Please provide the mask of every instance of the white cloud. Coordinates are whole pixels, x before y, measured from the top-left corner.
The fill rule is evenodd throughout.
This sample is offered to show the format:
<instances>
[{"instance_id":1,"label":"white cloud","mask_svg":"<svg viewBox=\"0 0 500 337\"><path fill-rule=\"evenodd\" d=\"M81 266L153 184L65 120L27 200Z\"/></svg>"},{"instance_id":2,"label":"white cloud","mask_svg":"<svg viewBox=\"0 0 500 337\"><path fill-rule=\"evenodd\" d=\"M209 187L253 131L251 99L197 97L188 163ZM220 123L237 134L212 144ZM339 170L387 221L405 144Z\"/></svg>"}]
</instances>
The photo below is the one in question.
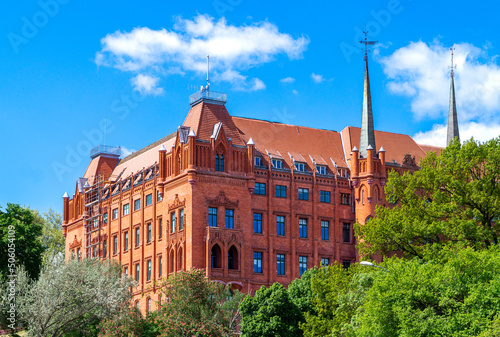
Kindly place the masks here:
<instances>
[{"instance_id":1,"label":"white cloud","mask_svg":"<svg viewBox=\"0 0 500 337\"><path fill-rule=\"evenodd\" d=\"M326 80L325 79L323 76L324 75L320 75L318 74L312 73L311 76L312 80L316 83L320 83Z\"/></svg>"},{"instance_id":2,"label":"white cloud","mask_svg":"<svg viewBox=\"0 0 500 337\"><path fill-rule=\"evenodd\" d=\"M122 158L126 157L135 152L137 151L135 150L126 148L126 147L121 146L121 153Z\"/></svg>"},{"instance_id":3,"label":"white cloud","mask_svg":"<svg viewBox=\"0 0 500 337\"><path fill-rule=\"evenodd\" d=\"M280 82L285 83L294 83L295 81L295 79L291 77L288 77L281 79Z\"/></svg>"},{"instance_id":4,"label":"white cloud","mask_svg":"<svg viewBox=\"0 0 500 337\"><path fill-rule=\"evenodd\" d=\"M297 90L293 89L292 92L294 95L298 95L299 94Z\"/></svg>"},{"instance_id":5,"label":"white cloud","mask_svg":"<svg viewBox=\"0 0 500 337\"><path fill-rule=\"evenodd\" d=\"M472 122L468 122L466 123L460 123L459 128L461 142L462 141L468 140L473 137L476 140L483 141L487 141L500 135L500 123L496 123L488 124ZM445 147L446 145L447 129L447 125L435 124L431 130L424 132L420 132L413 136L415 141L420 144L431 145Z\"/></svg>"},{"instance_id":6,"label":"white cloud","mask_svg":"<svg viewBox=\"0 0 500 337\"><path fill-rule=\"evenodd\" d=\"M144 74L139 74L131 79L134 89L144 95L152 95L156 96L164 94L164 89L159 87L158 86L159 78L157 77Z\"/></svg>"},{"instance_id":7,"label":"white cloud","mask_svg":"<svg viewBox=\"0 0 500 337\"><path fill-rule=\"evenodd\" d=\"M240 72L272 61L279 55L284 54L290 59L296 59L301 58L309 43L309 39L303 36L295 38L288 34L279 32L278 27L270 22L258 22L251 25L234 26L228 24L224 17L217 21L211 16L198 14L193 20L177 17L172 30L163 29L155 30L145 27L138 27L129 32L117 31L106 36L101 41L101 51L97 52L95 59L96 64L116 68L122 71L135 73L144 72L157 75L191 72L202 73L206 72L206 56L210 54L210 67L214 80L230 81L236 88L253 88L259 90L266 88L262 81L255 78L249 79ZM228 71L232 76L223 75Z\"/></svg>"}]
</instances>

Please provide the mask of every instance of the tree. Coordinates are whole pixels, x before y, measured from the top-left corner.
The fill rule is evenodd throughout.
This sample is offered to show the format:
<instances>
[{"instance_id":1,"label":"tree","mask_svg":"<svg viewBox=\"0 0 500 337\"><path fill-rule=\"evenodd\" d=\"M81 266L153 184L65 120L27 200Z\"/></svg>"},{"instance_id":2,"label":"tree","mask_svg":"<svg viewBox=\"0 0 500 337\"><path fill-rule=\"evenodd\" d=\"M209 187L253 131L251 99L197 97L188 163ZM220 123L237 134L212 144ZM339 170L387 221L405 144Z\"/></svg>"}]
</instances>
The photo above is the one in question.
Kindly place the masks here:
<instances>
[{"instance_id":1,"label":"tree","mask_svg":"<svg viewBox=\"0 0 500 337\"><path fill-rule=\"evenodd\" d=\"M240 310L242 318L241 331L244 336L248 337L301 336L302 332L299 328L299 323L302 317L301 312L290 298L286 289L280 283L275 283L269 288L262 286L256 293L254 297L247 295L240 306Z\"/></svg>"},{"instance_id":2,"label":"tree","mask_svg":"<svg viewBox=\"0 0 500 337\"><path fill-rule=\"evenodd\" d=\"M39 275L42 263L42 255L45 250L40 238L42 234L42 226L35 221L35 217L32 211L19 205L8 203L5 211L0 210L0 279L6 280L13 266L23 265L28 274L31 279L36 279Z\"/></svg>"},{"instance_id":3,"label":"tree","mask_svg":"<svg viewBox=\"0 0 500 337\"><path fill-rule=\"evenodd\" d=\"M42 226L41 242L45 250L42 258L44 263L46 263L58 255L64 255L65 249L65 240L62 231L62 215L50 209L47 213L41 214L38 210L33 210L35 222Z\"/></svg>"},{"instance_id":4,"label":"tree","mask_svg":"<svg viewBox=\"0 0 500 337\"><path fill-rule=\"evenodd\" d=\"M65 262L61 257L53 263L44 266L37 281L34 281L29 290L22 294L19 294L21 303L18 311L27 325L29 334L37 336L62 336L66 334L84 333L89 324L118 314L123 310L128 307L131 296L130 291L135 282L129 277L121 277L121 267L116 261L107 261L103 262L95 259L72 260Z\"/></svg>"},{"instance_id":5,"label":"tree","mask_svg":"<svg viewBox=\"0 0 500 337\"><path fill-rule=\"evenodd\" d=\"M323 271L327 268L323 268L321 269L316 267L311 269L306 270L301 277L292 281L287 290L290 298L304 316L305 313L314 313L313 303L313 296L314 296L311 284L312 279L314 278L319 271ZM305 321L302 318L301 321Z\"/></svg>"},{"instance_id":6,"label":"tree","mask_svg":"<svg viewBox=\"0 0 500 337\"><path fill-rule=\"evenodd\" d=\"M399 251L406 257L424 257L424 251L433 246L441 246L451 243L483 249L498 243L498 222L500 217L500 137L481 144L471 139L462 145L458 142L453 143L443 150L439 157L433 152L420 162L420 170L413 173L407 172L401 176L394 172L389 172L389 179L385 189L389 201L396 205L392 207L378 207L376 211L377 216L363 225L356 224L356 231L359 237L361 253L367 255L376 254L389 255L395 251Z\"/></svg>"}]
</instances>

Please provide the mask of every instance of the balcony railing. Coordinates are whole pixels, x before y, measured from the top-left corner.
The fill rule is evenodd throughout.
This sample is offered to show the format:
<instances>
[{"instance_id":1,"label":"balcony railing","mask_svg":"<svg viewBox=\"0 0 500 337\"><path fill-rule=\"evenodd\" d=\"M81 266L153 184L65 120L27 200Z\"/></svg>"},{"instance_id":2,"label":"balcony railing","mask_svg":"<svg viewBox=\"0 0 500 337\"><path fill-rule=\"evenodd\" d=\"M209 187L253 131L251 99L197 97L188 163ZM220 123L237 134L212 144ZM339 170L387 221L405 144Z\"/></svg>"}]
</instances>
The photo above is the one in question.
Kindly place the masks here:
<instances>
[{"instance_id":1,"label":"balcony railing","mask_svg":"<svg viewBox=\"0 0 500 337\"><path fill-rule=\"evenodd\" d=\"M119 147L114 146L98 145L90 150L90 156L92 159L102 154L105 154L119 157L121 154L121 148Z\"/></svg>"},{"instance_id":2,"label":"balcony railing","mask_svg":"<svg viewBox=\"0 0 500 337\"><path fill-rule=\"evenodd\" d=\"M227 101L227 94L204 89L201 90L189 96L189 104L192 106L196 105L197 103L201 101L206 100L217 102L225 104Z\"/></svg>"}]
</instances>

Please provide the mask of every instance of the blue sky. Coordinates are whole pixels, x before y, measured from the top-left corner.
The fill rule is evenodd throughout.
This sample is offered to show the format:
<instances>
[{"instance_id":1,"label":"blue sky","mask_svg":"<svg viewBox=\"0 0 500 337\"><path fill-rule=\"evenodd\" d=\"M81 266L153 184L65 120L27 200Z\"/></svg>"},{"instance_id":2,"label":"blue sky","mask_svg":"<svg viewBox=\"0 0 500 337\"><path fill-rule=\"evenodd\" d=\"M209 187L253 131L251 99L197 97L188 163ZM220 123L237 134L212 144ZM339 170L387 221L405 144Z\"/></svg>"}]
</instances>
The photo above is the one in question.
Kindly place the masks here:
<instances>
[{"instance_id":1,"label":"blue sky","mask_svg":"<svg viewBox=\"0 0 500 337\"><path fill-rule=\"evenodd\" d=\"M211 89L228 93L227 108L231 114L341 131L345 126L360 126L363 77L363 55L358 41L366 23L372 39L381 41L369 57L375 127L379 130L410 134L423 143L443 145L449 90L449 48L455 45L457 99L462 138L488 139L500 134L500 72L498 64L497 2L485 2L407 0L319 1L300 2L280 1L218 0L180 2L146 1L43 0L2 3L0 26L0 159L0 206L9 202L18 203L45 211L51 208L61 212L63 192L74 193L76 178L83 175L89 162L88 148L103 142L102 123L105 116L108 120L107 144L122 146L128 151L137 150L174 131L183 121L189 109L188 95L205 83L204 56L210 52L212 61Z\"/></svg>"}]
</instances>

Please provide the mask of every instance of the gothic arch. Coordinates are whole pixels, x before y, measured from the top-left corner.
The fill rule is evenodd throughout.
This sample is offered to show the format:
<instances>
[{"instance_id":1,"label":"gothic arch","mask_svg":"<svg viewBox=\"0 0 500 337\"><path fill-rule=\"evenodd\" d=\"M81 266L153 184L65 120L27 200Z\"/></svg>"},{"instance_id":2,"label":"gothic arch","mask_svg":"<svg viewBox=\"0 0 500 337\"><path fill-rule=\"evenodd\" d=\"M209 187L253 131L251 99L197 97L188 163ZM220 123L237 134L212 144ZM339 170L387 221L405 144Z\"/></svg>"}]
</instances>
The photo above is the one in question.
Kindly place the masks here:
<instances>
[{"instance_id":1,"label":"gothic arch","mask_svg":"<svg viewBox=\"0 0 500 337\"><path fill-rule=\"evenodd\" d=\"M231 270L239 270L239 250L234 246L236 245L231 245L229 249L228 250L228 269Z\"/></svg>"},{"instance_id":2,"label":"gothic arch","mask_svg":"<svg viewBox=\"0 0 500 337\"><path fill-rule=\"evenodd\" d=\"M181 245L178 249L177 258L177 270L183 271L185 268L185 260L184 251L182 246Z\"/></svg>"},{"instance_id":3,"label":"gothic arch","mask_svg":"<svg viewBox=\"0 0 500 337\"><path fill-rule=\"evenodd\" d=\"M170 251L169 255L168 266L168 271L169 273L173 273L175 270L175 250L172 248Z\"/></svg>"},{"instance_id":4,"label":"gothic arch","mask_svg":"<svg viewBox=\"0 0 500 337\"><path fill-rule=\"evenodd\" d=\"M221 249L219 244L217 243L213 245L210 252L211 256L210 258L211 264L211 268L222 268L222 249Z\"/></svg>"}]
</instances>

